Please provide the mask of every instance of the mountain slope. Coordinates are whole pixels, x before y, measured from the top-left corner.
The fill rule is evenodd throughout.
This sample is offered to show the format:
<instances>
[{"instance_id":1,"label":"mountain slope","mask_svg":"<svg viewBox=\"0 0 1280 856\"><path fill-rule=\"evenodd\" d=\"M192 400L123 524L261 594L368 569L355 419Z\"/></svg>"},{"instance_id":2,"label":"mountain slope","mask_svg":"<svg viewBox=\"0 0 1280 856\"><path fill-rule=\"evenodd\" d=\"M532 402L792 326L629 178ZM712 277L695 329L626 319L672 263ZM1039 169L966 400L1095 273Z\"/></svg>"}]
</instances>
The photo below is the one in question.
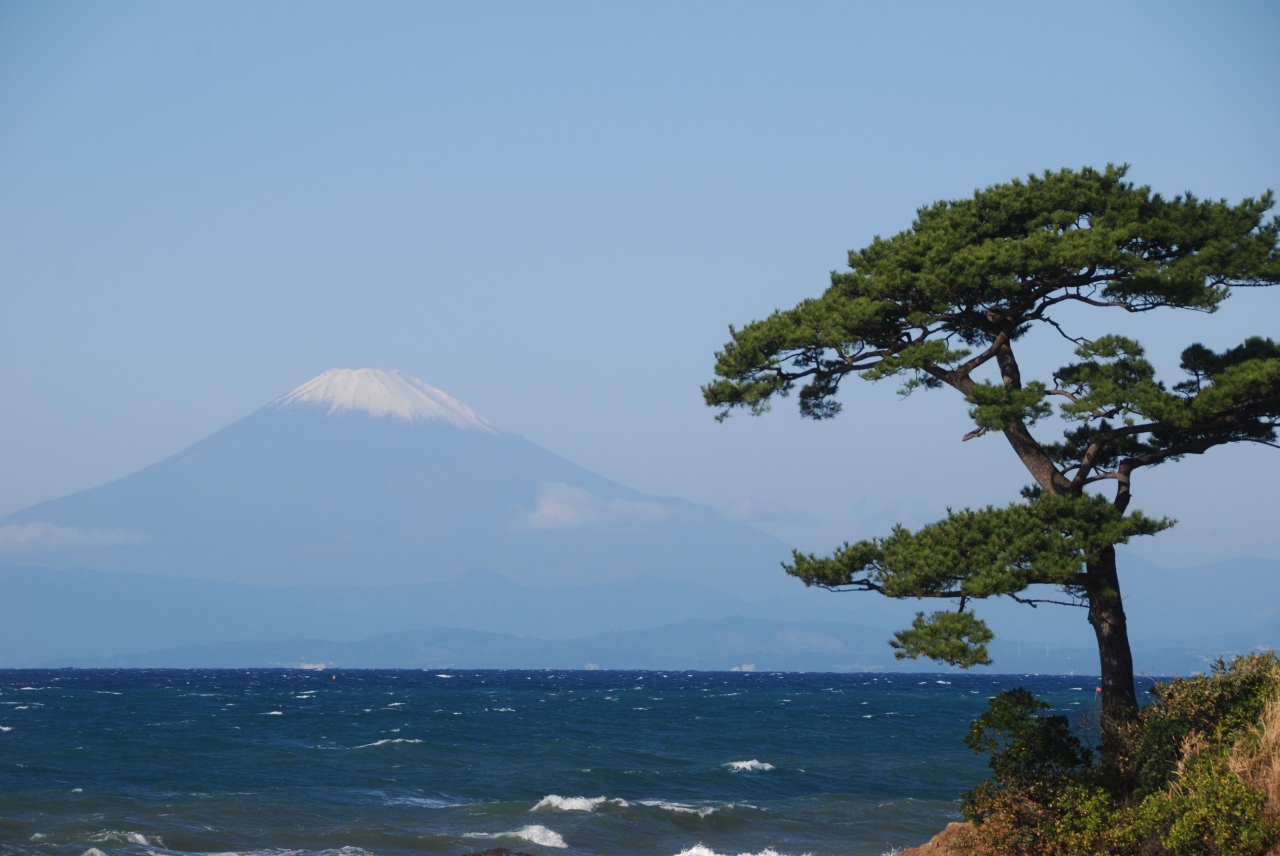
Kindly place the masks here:
<instances>
[{"instance_id":1,"label":"mountain slope","mask_svg":"<svg viewBox=\"0 0 1280 856\"><path fill-rule=\"evenodd\" d=\"M148 573L257 584L402 584L444 580L472 568L490 569L523 584L587 583L649 575L757 596L786 586L777 565L789 552L780 541L696 504L642 494L601 477L522 438L499 431L461 403L415 379L391 372L332 371L174 456L107 485L24 509L0 521L0 553L26 565Z\"/></svg>"}]
</instances>

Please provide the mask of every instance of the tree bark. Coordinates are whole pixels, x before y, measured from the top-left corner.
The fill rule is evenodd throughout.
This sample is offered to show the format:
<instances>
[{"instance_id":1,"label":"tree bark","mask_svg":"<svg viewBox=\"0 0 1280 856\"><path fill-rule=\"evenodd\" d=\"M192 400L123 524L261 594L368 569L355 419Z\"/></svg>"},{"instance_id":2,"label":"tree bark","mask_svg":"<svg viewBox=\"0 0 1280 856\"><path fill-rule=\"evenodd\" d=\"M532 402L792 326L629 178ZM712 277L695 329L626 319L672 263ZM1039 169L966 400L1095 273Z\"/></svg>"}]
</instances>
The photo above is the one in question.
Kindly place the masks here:
<instances>
[{"instance_id":1,"label":"tree bark","mask_svg":"<svg viewBox=\"0 0 1280 856\"><path fill-rule=\"evenodd\" d=\"M1114 547L1107 547L1096 561L1088 563L1086 571L1086 588L1089 604L1088 619L1095 631L1100 657L1101 685L1101 705L1104 724L1121 722L1132 718L1138 711L1133 672L1133 663L1119 583Z\"/></svg>"}]
</instances>

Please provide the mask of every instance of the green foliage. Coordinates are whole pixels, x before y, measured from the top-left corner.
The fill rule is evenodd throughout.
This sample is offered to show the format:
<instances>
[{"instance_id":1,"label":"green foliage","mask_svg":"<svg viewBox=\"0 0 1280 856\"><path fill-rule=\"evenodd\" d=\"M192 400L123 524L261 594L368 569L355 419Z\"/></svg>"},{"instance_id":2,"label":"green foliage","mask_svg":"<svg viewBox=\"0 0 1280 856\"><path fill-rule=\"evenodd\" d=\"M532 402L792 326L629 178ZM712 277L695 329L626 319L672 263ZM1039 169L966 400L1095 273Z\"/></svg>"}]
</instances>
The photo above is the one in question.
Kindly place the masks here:
<instances>
[{"instance_id":1,"label":"green foliage","mask_svg":"<svg viewBox=\"0 0 1280 856\"><path fill-rule=\"evenodd\" d=\"M1267 701L1275 690L1280 664L1271 654L1236 658L1229 665L1220 659L1213 667L1211 675L1176 678L1152 688L1151 693L1157 702L1144 716L1144 725L1134 753L1135 790L1140 797L1156 792L1168 783L1182 754L1184 744L1188 737L1199 736L1216 743L1233 739L1258 720Z\"/></svg>"},{"instance_id":2,"label":"green foliage","mask_svg":"<svg viewBox=\"0 0 1280 856\"><path fill-rule=\"evenodd\" d=\"M1242 441L1273 442L1280 405L1280 347L1269 339L1252 336L1243 344L1219 354L1197 343L1183 351L1181 366L1191 377L1169 391L1155 379L1155 372L1138 343L1118 336L1107 336L1075 349L1082 361L1059 369L1054 378L1060 394L1070 398L1060 409L1064 418L1084 425L1066 433L1065 442L1046 447L1059 465L1068 470L1086 464L1099 473L1115 473L1122 462L1150 461L1158 463L1224 443Z\"/></svg>"},{"instance_id":3,"label":"green foliage","mask_svg":"<svg viewBox=\"0 0 1280 856\"><path fill-rule=\"evenodd\" d=\"M1112 504L1097 496L1059 497L1032 491L1028 500L1002 508L951 511L946 518L913 532L899 525L889 537L846 544L828 558L796 552L786 570L809 585L870 590L894 597L981 599L1000 595L1017 596L1033 585L1054 585L1079 592L1084 565L1109 546L1126 542L1133 536L1153 534L1173 524L1167 520L1154 520L1136 512L1124 516ZM918 616L911 629L900 632L892 644L898 658L925 656L962 667L990 664L985 645L993 638L986 625L966 613L938 613L929 618Z\"/></svg>"},{"instance_id":4,"label":"green foliage","mask_svg":"<svg viewBox=\"0 0 1280 856\"><path fill-rule=\"evenodd\" d=\"M966 744L976 751L990 753L992 778L964 794L963 813L974 825L966 840L974 856L1086 856L1262 856L1280 843L1280 800L1240 772L1251 765L1268 771L1263 780L1280 770L1280 739L1260 740L1280 698L1280 660L1268 653L1217 663L1211 675L1162 682L1152 689L1154 704L1144 710L1127 737L1135 747L1128 753L1140 775L1117 778L1102 767L1090 766L1087 751L1071 733L1064 718L1043 716L1046 706L1021 689L998 695L971 728Z\"/></svg>"},{"instance_id":5,"label":"green foliage","mask_svg":"<svg viewBox=\"0 0 1280 856\"><path fill-rule=\"evenodd\" d=\"M971 724L965 743L973 752L991 754L990 766L995 784L1008 788L1026 788L1052 784L1067 775L1087 769L1091 762L1091 753L1072 732L1066 717L1058 715L1045 716L1041 712L1050 708L1022 687L996 695L989 703L987 711Z\"/></svg>"},{"instance_id":6,"label":"green foliage","mask_svg":"<svg viewBox=\"0 0 1280 856\"><path fill-rule=\"evenodd\" d=\"M917 613L911 628L897 632L889 644L895 649L895 659L916 659L921 655L962 668L991 664L986 645L995 637L986 624L968 612L936 612L926 618L925 613Z\"/></svg>"},{"instance_id":7,"label":"green foliage","mask_svg":"<svg viewBox=\"0 0 1280 856\"><path fill-rule=\"evenodd\" d=\"M1033 426L1039 419L1049 416L1053 408L1045 401L1046 387L1042 382L1034 381L1021 388L1017 388L982 380L968 392L967 399L972 406L968 414L980 429L1000 430L1013 421L1020 421Z\"/></svg>"},{"instance_id":8,"label":"green foliage","mask_svg":"<svg viewBox=\"0 0 1280 856\"><path fill-rule=\"evenodd\" d=\"M1133 826L1136 832L1158 835L1165 850L1173 856L1257 856L1266 852L1270 845L1280 839L1280 821L1268 812L1266 795L1251 789L1237 776L1230 771L1222 757L1204 756L1189 765L1174 787L1148 796L1134 813Z\"/></svg>"},{"instance_id":9,"label":"green foliage","mask_svg":"<svg viewBox=\"0 0 1280 856\"><path fill-rule=\"evenodd\" d=\"M762 413L772 395L789 393L797 381L806 380L811 391L801 399L805 414L823 419L839 411L833 399L841 377L852 372L872 380L901 375L912 385L940 386L939 374L956 369L969 352L951 343L985 348L1001 340L1015 340L1059 303L1072 302L1138 311L1172 307L1212 311L1228 295L1231 284L1266 284L1280 281L1276 222L1262 219L1273 203L1270 193L1235 205L1183 196L1168 199L1122 180L1127 168L1111 166L1104 169L1061 170L976 191L971 199L939 202L919 210L911 229L848 254L849 273L834 273L826 293L739 329L730 328L731 342L717 355L716 380L703 389L708 404L728 410L739 406Z\"/></svg>"}]
</instances>

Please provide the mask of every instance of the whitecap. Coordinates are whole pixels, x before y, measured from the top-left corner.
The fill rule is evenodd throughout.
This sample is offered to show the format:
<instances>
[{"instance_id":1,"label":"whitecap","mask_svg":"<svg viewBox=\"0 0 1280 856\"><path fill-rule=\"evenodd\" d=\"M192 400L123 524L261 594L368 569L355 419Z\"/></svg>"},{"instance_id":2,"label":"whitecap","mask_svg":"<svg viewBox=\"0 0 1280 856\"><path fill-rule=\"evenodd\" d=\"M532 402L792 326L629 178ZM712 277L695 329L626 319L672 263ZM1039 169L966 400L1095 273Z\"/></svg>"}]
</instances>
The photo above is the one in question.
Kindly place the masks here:
<instances>
[{"instance_id":1,"label":"whitecap","mask_svg":"<svg viewBox=\"0 0 1280 856\"><path fill-rule=\"evenodd\" d=\"M374 747L389 744L401 743L418 744L424 742L420 739L400 738L386 738L367 744L358 745L351 748L357 749Z\"/></svg>"},{"instance_id":2,"label":"whitecap","mask_svg":"<svg viewBox=\"0 0 1280 856\"><path fill-rule=\"evenodd\" d=\"M695 806L679 803L668 802L657 800L648 800L646 801L640 801L642 805L679 813L697 814L701 817L706 817L718 810L711 806Z\"/></svg>"},{"instance_id":3,"label":"whitecap","mask_svg":"<svg viewBox=\"0 0 1280 856\"><path fill-rule=\"evenodd\" d=\"M546 809L554 809L562 811L579 811L590 812L595 810L597 806L607 803L618 805L624 807L628 806L627 801L620 799L609 799L603 796L593 798L583 797L564 797L554 794L545 797L532 807L531 812Z\"/></svg>"},{"instance_id":4,"label":"whitecap","mask_svg":"<svg viewBox=\"0 0 1280 856\"><path fill-rule=\"evenodd\" d=\"M97 848L91 847L82 854L82 856L106 856L106 854L102 851Z\"/></svg>"},{"instance_id":5,"label":"whitecap","mask_svg":"<svg viewBox=\"0 0 1280 856\"><path fill-rule=\"evenodd\" d=\"M110 842L136 844L146 846L157 846L164 847L163 843L158 837L150 839L141 833L134 831L104 830L89 837L90 842Z\"/></svg>"},{"instance_id":6,"label":"whitecap","mask_svg":"<svg viewBox=\"0 0 1280 856\"><path fill-rule=\"evenodd\" d=\"M13 730L12 727L4 726L0 726L0 732L8 732Z\"/></svg>"},{"instance_id":7,"label":"whitecap","mask_svg":"<svg viewBox=\"0 0 1280 856\"><path fill-rule=\"evenodd\" d=\"M722 856L722 855L700 843L681 852L676 856ZM756 854L746 853L738 854L738 856L782 856L770 846Z\"/></svg>"},{"instance_id":8,"label":"whitecap","mask_svg":"<svg viewBox=\"0 0 1280 856\"><path fill-rule=\"evenodd\" d=\"M391 805L403 805L433 809L454 807L466 804L451 801L417 797L390 797L385 799L386 804Z\"/></svg>"},{"instance_id":9,"label":"whitecap","mask_svg":"<svg viewBox=\"0 0 1280 856\"><path fill-rule=\"evenodd\" d=\"M283 715L283 711L268 711L270 712L265 712L259 715Z\"/></svg>"},{"instance_id":10,"label":"whitecap","mask_svg":"<svg viewBox=\"0 0 1280 856\"><path fill-rule=\"evenodd\" d=\"M753 759L751 760L730 762L721 766L726 767L735 772L746 771L769 771L776 768L771 764Z\"/></svg>"},{"instance_id":11,"label":"whitecap","mask_svg":"<svg viewBox=\"0 0 1280 856\"><path fill-rule=\"evenodd\" d=\"M455 677L455 676L447 674L436 674L435 676L439 678L451 678Z\"/></svg>"},{"instance_id":12,"label":"whitecap","mask_svg":"<svg viewBox=\"0 0 1280 856\"><path fill-rule=\"evenodd\" d=\"M468 838L499 838L510 837L519 838L542 846L558 848L567 848L568 846L564 839L557 833L542 825L529 825L518 830L496 833L466 833L461 837Z\"/></svg>"},{"instance_id":13,"label":"whitecap","mask_svg":"<svg viewBox=\"0 0 1280 856\"><path fill-rule=\"evenodd\" d=\"M522 828L514 833L515 836L541 846L560 848L567 848L567 844L559 834L541 825L529 825Z\"/></svg>"}]
</instances>

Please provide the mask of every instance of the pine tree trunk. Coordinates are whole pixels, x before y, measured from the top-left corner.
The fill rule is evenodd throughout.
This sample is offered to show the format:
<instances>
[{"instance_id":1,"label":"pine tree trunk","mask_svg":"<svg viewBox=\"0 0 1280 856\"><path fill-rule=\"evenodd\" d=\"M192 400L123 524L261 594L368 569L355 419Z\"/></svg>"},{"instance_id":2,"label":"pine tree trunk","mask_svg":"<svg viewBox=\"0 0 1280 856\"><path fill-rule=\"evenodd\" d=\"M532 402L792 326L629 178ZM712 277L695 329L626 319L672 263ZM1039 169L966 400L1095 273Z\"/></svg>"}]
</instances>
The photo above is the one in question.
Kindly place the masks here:
<instances>
[{"instance_id":1,"label":"pine tree trunk","mask_svg":"<svg viewBox=\"0 0 1280 856\"><path fill-rule=\"evenodd\" d=\"M1114 547L1107 547L1097 561L1087 564L1087 594L1089 602L1088 619L1095 631L1099 651L1101 672L1101 703L1104 726L1107 722L1116 723L1130 719L1138 710L1134 681L1133 664L1119 584Z\"/></svg>"}]
</instances>

